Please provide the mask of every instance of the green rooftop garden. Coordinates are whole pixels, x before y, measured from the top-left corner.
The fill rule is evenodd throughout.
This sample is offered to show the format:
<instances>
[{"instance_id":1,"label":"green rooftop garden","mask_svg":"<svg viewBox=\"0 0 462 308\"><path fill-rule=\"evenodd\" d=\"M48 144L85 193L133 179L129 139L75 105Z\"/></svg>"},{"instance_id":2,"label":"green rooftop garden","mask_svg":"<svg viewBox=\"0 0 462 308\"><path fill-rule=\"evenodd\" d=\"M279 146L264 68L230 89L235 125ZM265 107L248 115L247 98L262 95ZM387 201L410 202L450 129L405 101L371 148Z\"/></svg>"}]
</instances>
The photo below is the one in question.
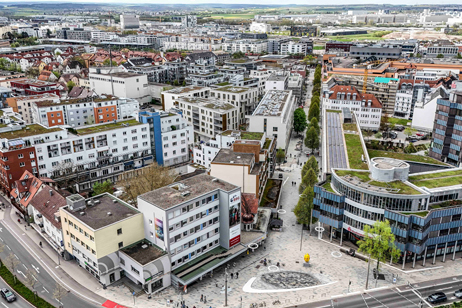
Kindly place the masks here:
<instances>
[{"instance_id":1,"label":"green rooftop garden","mask_svg":"<svg viewBox=\"0 0 462 308\"><path fill-rule=\"evenodd\" d=\"M340 113L343 111L339 110L333 110L327 109L326 112L336 113Z\"/></svg>"},{"instance_id":2,"label":"green rooftop garden","mask_svg":"<svg viewBox=\"0 0 462 308\"><path fill-rule=\"evenodd\" d=\"M434 188L450 186L458 185L462 184L462 176L449 176L447 177L435 179L419 180L415 180L409 181L412 183L417 186L421 187Z\"/></svg>"},{"instance_id":3,"label":"green rooftop garden","mask_svg":"<svg viewBox=\"0 0 462 308\"><path fill-rule=\"evenodd\" d=\"M368 152L371 159L375 157L388 157L402 160L407 161L412 161L416 162L434 164L439 165L443 165L447 166L448 165L444 163L432 158L426 156L407 154L403 153L391 152L387 151L373 150L369 149Z\"/></svg>"},{"instance_id":4,"label":"green rooftop garden","mask_svg":"<svg viewBox=\"0 0 462 308\"><path fill-rule=\"evenodd\" d=\"M402 119L389 117L388 119L388 123L391 124L406 126L407 126L409 122L413 122L407 119Z\"/></svg>"},{"instance_id":5,"label":"green rooftop garden","mask_svg":"<svg viewBox=\"0 0 462 308\"><path fill-rule=\"evenodd\" d=\"M132 119L133 120L121 121L115 123L113 122L92 126L84 127L76 130L79 135L84 135L88 134L101 132L124 127L122 124L127 124L130 126L134 126L142 124L136 120Z\"/></svg>"},{"instance_id":6,"label":"green rooftop garden","mask_svg":"<svg viewBox=\"0 0 462 308\"><path fill-rule=\"evenodd\" d=\"M401 214L406 215L416 215L421 217L425 217L427 216L429 212L427 211L423 211L419 212L400 212Z\"/></svg>"},{"instance_id":7,"label":"green rooftop garden","mask_svg":"<svg viewBox=\"0 0 462 308\"><path fill-rule=\"evenodd\" d=\"M247 59L233 59L228 62L237 63L246 63L247 61Z\"/></svg>"},{"instance_id":8,"label":"green rooftop garden","mask_svg":"<svg viewBox=\"0 0 462 308\"><path fill-rule=\"evenodd\" d=\"M269 147L271 143L271 139L266 139L264 144L263 149L269 149Z\"/></svg>"},{"instance_id":9,"label":"green rooftop garden","mask_svg":"<svg viewBox=\"0 0 462 308\"><path fill-rule=\"evenodd\" d=\"M347 149L349 164L351 169L361 169L368 170L368 165L362 161L362 157L364 157L365 158L363 150L361 144L360 140L360 136L355 134L344 134Z\"/></svg>"},{"instance_id":10,"label":"green rooftop garden","mask_svg":"<svg viewBox=\"0 0 462 308\"><path fill-rule=\"evenodd\" d=\"M255 132L241 132L241 139L246 140L261 140L264 134L265 133Z\"/></svg>"},{"instance_id":11,"label":"green rooftop garden","mask_svg":"<svg viewBox=\"0 0 462 308\"><path fill-rule=\"evenodd\" d=\"M354 176L360 179L361 181L366 182L370 181L371 179L369 176L370 173L368 171L360 172L362 171L343 170L335 170L335 173L339 176Z\"/></svg>"},{"instance_id":12,"label":"green rooftop garden","mask_svg":"<svg viewBox=\"0 0 462 308\"><path fill-rule=\"evenodd\" d=\"M228 82L224 82L216 84L218 86L226 86L231 84Z\"/></svg>"},{"instance_id":13,"label":"green rooftop garden","mask_svg":"<svg viewBox=\"0 0 462 308\"><path fill-rule=\"evenodd\" d=\"M322 186L326 191L333 193L337 193L332 189L331 184L330 178L327 182L326 180L326 184L325 182Z\"/></svg>"},{"instance_id":14,"label":"green rooftop garden","mask_svg":"<svg viewBox=\"0 0 462 308\"><path fill-rule=\"evenodd\" d=\"M367 184L374 186L388 188L394 189L398 189L400 190L396 193L398 194L402 194L411 195L421 194L421 193L410 186L401 181L383 182L375 181L371 181Z\"/></svg>"},{"instance_id":15,"label":"green rooftop garden","mask_svg":"<svg viewBox=\"0 0 462 308\"><path fill-rule=\"evenodd\" d=\"M249 90L248 88L236 86L230 85L222 87L216 89L217 91L221 91L233 93L241 93L245 92Z\"/></svg>"},{"instance_id":16,"label":"green rooftop garden","mask_svg":"<svg viewBox=\"0 0 462 308\"><path fill-rule=\"evenodd\" d=\"M462 175L462 169L452 170L454 171L449 171L450 169L448 171L444 172L436 172L428 174L417 175L413 176L409 176L409 180L410 182L422 180L437 178L451 177L454 176Z\"/></svg>"},{"instance_id":17,"label":"green rooftop garden","mask_svg":"<svg viewBox=\"0 0 462 308\"><path fill-rule=\"evenodd\" d=\"M7 132L0 133L0 138L10 138L8 139L27 137L31 136L44 134L59 131L62 129L58 128L47 128L37 124L30 124L32 125L27 125L27 126L20 130L11 131Z\"/></svg>"},{"instance_id":18,"label":"green rooftop garden","mask_svg":"<svg viewBox=\"0 0 462 308\"><path fill-rule=\"evenodd\" d=\"M345 123L343 124L343 128L344 130L353 131L357 131L357 127L356 124L352 123Z\"/></svg>"},{"instance_id":19,"label":"green rooftop garden","mask_svg":"<svg viewBox=\"0 0 462 308\"><path fill-rule=\"evenodd\" d=\"M0 111L0 117L3 116L3 112L4 113L1 109Z\"/></svg>"}]
</instances>

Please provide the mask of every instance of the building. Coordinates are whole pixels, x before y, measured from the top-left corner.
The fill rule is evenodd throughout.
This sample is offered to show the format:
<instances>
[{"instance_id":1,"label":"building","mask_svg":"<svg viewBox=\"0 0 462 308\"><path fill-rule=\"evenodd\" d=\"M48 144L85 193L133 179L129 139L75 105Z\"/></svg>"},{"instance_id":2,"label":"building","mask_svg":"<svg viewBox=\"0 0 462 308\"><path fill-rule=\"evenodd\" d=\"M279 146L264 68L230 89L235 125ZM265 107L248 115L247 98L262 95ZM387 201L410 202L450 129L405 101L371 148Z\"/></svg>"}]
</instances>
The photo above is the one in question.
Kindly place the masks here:
<instances>
[{"instance_id":1,"label":"building","mask_svg":"<svg viewBox=\"0 0 462 308\"><path fill-rule=\"evenodd\" d=\"M19 113L26 124L39 123L41 122L34 120L33 115L33 106L35 102L40 101L51 101L56 103L59 102L59 97L55 94L46 93L44 94L25 96L17 96L11 97L6 99L6 104L13 109L13 112Z\"/></svg>"},{"instance_id":2,"label":"building","mask_svg":"<svg viewBox=\"0 0 462 308\"><path fill-rule=\"evenodd\" d=\"M170 166L188 162L190 161L190 147L194 141L193 127L183 118L182 113L174 110L166 111L141 111L139 115L140 122L149 124L152 149L152 153L155 154L155 160L159 165Z\"/></svg>"},{"instance_id":3,"label":"building","mask_svg":"<svg viewBox=\"0 0 462 308\"><path fill-rule=\"evenodd\" d=\"M268 39L268 46L267 50L268 54L280 54L281 52L281 45L284 43L288 43L290 40L290 38L277 38L271 39L272 38Z\"/></svg>"},{"instance_id":4,"label":"building","mask_svg":"<svg viewBox=\"0 0 462 308\"><path fill-rule=\"evenodd\" d=\"M350 42L330 41L328 42L326 42L325 48L325 52L328 53L338 52L341 51L350 53L350 47L355 45L355 43Z\"/></svg>"},{"instance_id":5,"label":"building","mask_svg":"<svg viewBox=\"0 0 462 308\"><path fill-rule=\"evenodd\" d=\"M226 81L226 77L223 74L219 73L189 73L185 80L186 84L186 85L201 86L206 87L222 83Z\"/></svg>"},{"instance_id":6,"label":"building","mask_svg":"<svg viewBox=\"0 0 462 308\"><path fill-rule=\"evenodd\" d=\"M272 32L272 28L270 24L255 22L256 21L252 22L249 29L251 32L262 33L270 33Z\"/></svg>"},{"instance_id":7,"label":"building","mask_svg":"<svg viewBox=\"0 0 462 308\"><path fill-rule=\"evenodd\" d=\"M238 118L238 124L245 124L245 115L251 115L258 103L259 95L258 88L254 87L245 87L230 85L226 85L215 88L210 91L210 98L214 98L222 101L227 102L237 107L239 111Z\"/></svg>"},{"instance_id":8,"label":"building","mask_svg":"<svg viewBox=\"0 0 462 308\"><path fill-rule=\"evenodd\" d=\"M453 45L439 44L435 44L431 46L428 46L425 55L425 57L431 58L435 58L439 55L443 55L444 57L449 58L455 57L459 54L459 50L458 46Z\"/></svg>"},{"instance_id":9,"label":"building","mask_svg":"<svg viewBox=\"0 0 462 308\"><path fill-rule=\"evenodd\" d=\"M120 15L120 20L121 28L122 30L133 29L139 29L140 25L139 16L134 14L127 14L125 13Z\"/></svg>"},{"instance_id":10,"label":"building","mask_svg":"<svg viewBox=\"0 0 462 308\"><path fill-rule=\"evenodd\" d=\"M85 41L90 41L92 37L91 31L86 30L82 28L60 28L62 29L56 31L56 38L59 39L64 40Z\"/></svg>"},{"instance_id":11,"label":"building","mask_svg":"<svg viewBox=\"0 0 462 308\"><path fill-rule=\"evenodd\" d=\"M409 119L410 115L411 115L412 105L412 90L398 90L396 94L396 98L394 111L393 116L395 117Z\"/></svg>"},{"instance_id":12,"label":"building","mask_svg":"<svg viewBox=\"0 0 462 308\"><path fill-rule=\"evenodd\" d=\"M291 91L283 90L268 90L256 108L252 115L245 117L249 119L249 126L248 130L252 132L259 132L266 133L266 135L275 137L277 140L278 147L287 150L293 125L293 113L296 107L295 100Z\"/></svg>"},{"instance_id":13,"label":"building","mask_svg":"<svg viewBox=\"0 0 462 308\"><path fill-rule=\"evenodd\" d=\"M295 26L291 26L290 29L290 36L299 36L306 37L304 36L313 37L317 36L318 32L318 27L316 26L301 25L297 25Z\"/></svg>"},{"instance_id":14,"label":"building","mask_svg":"<svg viewBox=\"0 0 462 308\"><path fill-rule=\"evenodd\" d=\"M229 129L234 130L238 129L239 117L239 108L229 103L216 98L208 98L184 96L178 99L176 103L176 108L180 109L184 117L189 123L193 125L195 135L197 135L198 141L207 140Z\"/></svg>"},{"instance_id":15,"label":"building","mask_svg":"<svg viewBox=\"0 0 462 308\"><path fill-rule=\"evenodd\" d=\"M302 54L306 56L308 54L312 54L313 52L313 41L311 40L301 39L301 40L297 42L293 41L285 42L280 44L280 54L286 55L293 54Z\"/></svg>"},{"instance_id":16,"label":"building","mask_svg":"<svg viewBox=\"0 0 462 308\"><path fill-rule=\"evenodd\" d=\"M304 105L305 103L304 99L305 99L303 90L304 80L304 79L300 74L296 73L291 73L288 79L287 90L290 90L295 98L295 103L299 105Z\"/></svg>"},{"instance_id":17,"label":"building","mask_svg":"<svg viewBox=\"0 0 462 308\"><path fill-rule=\"evenodd\" d=\"M253 53L260 54L264 52L267 52L268 48L268 40L228 40L222 43L222 51L228 52L232 54L237 52L248 53Z\"/></svg>"},{"instance_id":18,"label":"building","mask_svg":"<svg viewBox=\"0 0 462 308\"><path fill-rule=\"evenodd\" d=\"M41 124L47 127L51 127L61 125L68 125L72 127L79 127L94 124L112 122L116 120L125 120L131 118L137 118L139 107L138 101L131 99L122 99L115 97L103 95L99 97L92 97L80 99L68 99L59 101L47 100L37 100L33 102L30 108L32 116L33 122Z\"/></svg>"},{"instance_id":19,"label":"building","mask_svg":"<svg viewBox=\"0 0 462 308\"><path fill-rule=\"evenodd\" d=\"M63 233L63 240L65 249L79 265L93 275L102 285L107 286L122 278L124 271L121 267L121 259L119 255L120 250L144 239L143 214L135 208L110 194L107 193L86 199L79 195L73 195L66 197L67 205L59 209ZM134 270L130 269L128 273L133 275Z\"/></svg>"},{"instance_id":20,"label":"building","mask_svg":"<svg viewBox=\"0 0 462 308\"><path fill-rule=\"evenodd\" d=\"M229 131L233 133L228 134L228 131L221 134L218 134L213 138L204 143L200 143L194 147L193 151L193 155L194 163L201 165L209 169L212 161L216 155L222 148L229 149L232 145L236 139L238 134L231 131Z\"/></svg>"},{"instance_id":21,"label":"building","mask_svg":"<svg viewBox=\"0 0 462 308\"><path fill-rule=\"evenodd\" d=\"M188 29L194 29L197 25L197 16L195 15L187 15L181 17L181 24L182 28Z\"/></svg>"},{"instance_id":22,"label":"building","mask_svg":"<svg viewBox=\"0 0 462 308\"><path fill-rule=\"evenodd\" d=\"M122 72L112 72L108 69L94 68L90 68L89 78L91 87L96 94L100 95L109 94L123 98L130 98L138 100L141 103L147 103L151 101L148 89L148 83L147 76L134 73Z\"/></svg>"},{"instance_id":23,"label":"building","mask_svg":"<svg viewBox=\"0 0 462 308\"><path fill-rule=\"evenodd\" d=\"M402 51L402 47L375 46L374 45L368 46L361 46L358 45L350 47L350 57L357 58L357 59L366 60L374 56L376 60L382 60L397 59L401 58Z\"/></svg>"},{"instance_id":24,"label":"building","mask_svg":"<svg viewBox=\"0 0 462 308\"><path fill-rule=\"evenodd\" d=\"M270 75L270 77L266 80L265 87L266 91L273 90L281 90L279 91L287 90L289 81L289 74L286 73L288 72L283 71L279 71Z\"/></svg>"},{"instance_id":25,"label":"building","mask_svg":"<svg viewBox=\"0 0 462 308\"><path fill-rule=\"evenodd\" d=\"M378 130L380 124L382 112L382 105L378 99L372 94L362 94L354 86L344 86L336 85L323 95L322 100L322 108L327 110L342 110L346 108L350 111L355 113L357 121L361 128L374 130Z\"/></svg>"},{"instance_id":26,"label":"building","mask_svg":"<svg viewBox=\"0 0 462 308\"><path fill-rule=\"evenodd\" d=\"M437 104L436 113L434 119L433 137L431 146L429 150L429 156L448 163L455 166L460 166L461 158L460 150L462 137L462 130L458 130L462 126L462 122L459 118L459 109L462 105L462 93L454 91L450 93L449 98L445 99L441 98L437 100Z\"/></svg>"},{"instance_id":27,"label":"building","mask_svg":"<svg viewBox=\"0 0 462 308\"><path fill-rule=\"evenodd\" d=\"M26 169L18 180L14 181L13 188L10 193L12 203L20 212L26 214L23 216L29 216L33 213L29 205L31 201L42 186L45 185L44 180L46 179L41 179L34 176L31 172Z\"/></svg>"},{"instance_id":28,"label":"building","mask_svg":"<svg viewBox=\"0 0 462 308\"><path fill-rule=\"evenodd\" d=\"M437 108L437 103L438 99L448 99L449 95L448 91L442 86L440 86L432 91L429 95L426 96L424 100L416 102L413 112L412 127L421 131L429 132L433 131L434 121Z\"/></svg>"},{"instance_id":29,"label":"building","mask_svg":"<svg viewBox=\"0 0 462 308\"><path fill-rule=\"evenodd\" d=\"M191 86L176 88L162 92L161 94L162 110L169 110L175 107L175 102L179 99L183 97L188 97L205 98L209 97L211 88L207 87Z\"/></svg>"},{"instance_id":30,"label":"building","mask_svg":"<svg viewBox=\"0 0 462 308\"><path fill-rule=\"evenodd\" d=\"M159 247L164 247L170 256L172 285L178 288L184 289L211 271L246 251L247 247L240 244L241 224L241 193L239 187L208 175L200 174L138 196L138 210L143 213L145 237L151 242ZM213 266L204 267L196 266L201 262L212 262Z\"/></svg>"},{"instance_id":31,"label":"building","mask_svg":"<svg viewBox=\"0 0 462 308\"><path fill-rule=\"evenodd\" d=\"M11 90L16 94L25 96L32 95L38 95L48 93L54 94L60 96L60 91L57 83L37 80L27 79L19 80L11 81Z\"/></svg>"}]
</instances>

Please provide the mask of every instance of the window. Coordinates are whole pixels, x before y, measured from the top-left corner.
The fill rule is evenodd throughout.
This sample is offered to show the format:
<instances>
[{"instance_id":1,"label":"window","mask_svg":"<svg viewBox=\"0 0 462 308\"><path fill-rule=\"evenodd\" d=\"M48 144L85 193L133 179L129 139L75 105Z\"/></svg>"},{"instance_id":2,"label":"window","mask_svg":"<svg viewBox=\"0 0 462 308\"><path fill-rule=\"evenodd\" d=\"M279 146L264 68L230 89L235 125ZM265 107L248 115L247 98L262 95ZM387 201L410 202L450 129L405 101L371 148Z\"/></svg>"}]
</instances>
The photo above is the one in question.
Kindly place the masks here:
<instances>
[{"instance_id":1,"label":"window","mask_svg":"<svg viewBox=\"0 0 462 308\"><path fill-rule=\"evenodd\" d=\"M119 248L122 248L123 246L123 242L119 242L118 245Z\"/></svg>"},{"instance_id":2,"label":"window","mask_svg":"<svg viewBox=\"0 0 462 308\"><path fill-rule=\"evenodd\" d=\"M117 229L117 235L121 235L122 233L122 228L118 228L120 229Z\"/></svg>"},{"instance_id":3,"label":"window","mask_svg":"<svg viewBox=\"0 0 462 308\"><path fill-rule=\"evenodd\" d=\"M19 159L20 157L20 159L24 157L23 154L19 154L18 157Z\"/></svg>"},{"instance_id":4,"label":"window","mask_svg":"<svg viewBox=\"0 0 462 308\"><path fill-rule=\"evenodd\" d=\"M24 162L20 162L19 166L22 167L26 166L25 165L25 163Z\"/></svg>"}]
</instances>

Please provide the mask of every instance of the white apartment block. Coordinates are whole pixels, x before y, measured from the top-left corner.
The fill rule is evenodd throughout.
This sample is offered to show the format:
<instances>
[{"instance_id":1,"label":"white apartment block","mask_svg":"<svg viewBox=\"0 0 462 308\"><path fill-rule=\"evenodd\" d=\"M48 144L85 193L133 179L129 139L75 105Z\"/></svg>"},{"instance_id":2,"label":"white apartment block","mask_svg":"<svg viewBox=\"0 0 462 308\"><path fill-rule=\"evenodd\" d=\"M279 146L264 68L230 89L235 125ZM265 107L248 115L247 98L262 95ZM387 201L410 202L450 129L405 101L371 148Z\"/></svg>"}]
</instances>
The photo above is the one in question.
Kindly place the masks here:
<instances>
[{"instance_id":1,"label":"white apartment block","mask_svg":"<svg viewBox=\"0 0 462 308\"><path fill-rule=\"evenodd\" d=\"M266 91L273 90L278 90L280 91L287 90L289 81L289 75L287 72L283 71L279 71L274 73L266 80L265 87Z\"/></svg>"},{"instance_id":2,"label":"white apartment block","mask_svg":"<svg viewBox=\"0 0 462 308\"><path fill-rule=\"evenodd\" d=\"M139 16L134 14L121 14L120 17L121 30L134 29L138 29L140 26Z\"/></svg>"},{"instance_id":3,"label":"white apartment block","mask_svg":"<svg viewBox=\"0 0 462 308\"><path fill-rule=\"evenodd\" d=\"M264 23L252 22L250 26L250 30L251 32L262 33L268 33L272 32L272 26L269 24Z\"/></svg>"},{"instance_id":4,"label":"white apartment block","mask_svg":"<svg viewBox=\"0 0 462 308\"><path fill-rule=\"evenodd\" d=\"M163 112L160 116L162 143L162 160L164 166L169 166L190 161L189 158L190 147L194 141L194 131L192 125L183 118L181 114L176 114Z\"/></svg>"},{"instance_id":5,"label":"white apartment block","mask_svg":"<svg viewBox=\"0 0 462 308\"><path fill-rule=\"evenodd\" d=\"M355 112L357 121L358 121L361 127L365 129L378 130L382 114L382 103L372 94L362 94L354 86L346 86L336 85L329 90L322 98L322 109L341 110L345 108L349 109L352 113Z\"/></svg>"},{"instance_id":6,"label":"white apartment block","mask_svg":"<svg viewBox=\"0 0 462 308\"><path fill-rule=\"evenodd\" d=\"M141 103L148 103L152 100L149 94L147 76L134 73L124 72L119 72L113 69L111 73L109 68L90 68L89 78L91 89L99 95L108 94L123 98L130 98L138 100Z\"/></svg>"},{"instance_id":7,"label":"white apartment block","mask_svg":"<svg viewBox=\"0 0 462 308\"><path fill-rule=\"evenodd\" d=\"M267 52L268 48L268 40L231 40L229 41L225 41L222 45L222 50L226 52L233 53L239 52L248 53L258 53Z\"/></svg>"},{"instance_id":8,"label":"white apartment block","mask_svg":"<svg viewBox=\"0 0 462 308\"><path fill-rule=\"evenodd\" d=\"M311 53L311 48L308 48L308 46L306 43L290 41L289 42L285 42L280 44L281 52L279 52L283 55L294 54L302 54L307 55L305 54Z\"/></svg>"},{"instance_id":9,"label":"white apartment block","mask_svg":"<svg viewBox=\"0 0 462 308\"><path fill-rule=\"evenodd\" d=\"M175 88L170 90L164 91L161 94L162 110L169 110L175 107L175 103L179 98L184 97L189 97L206 98L210 96L211 88L207 87L195 86L186 86L188 87Z\"/></svg>"},{"instance_id":10,"label":"white apartment block","mask_svg":"<svg viewBox=\"0 0 462 308\"><path fill-rule=\"evenodd\" d=\"M15 111L17 107L17 112L21 115L26 124L40 123L34 119L33 114L33 107L35 102L40 101L49 101L55 103L59 102L59 96L51 93L46 93L44 94L35 95L27 96L18 96L7 99L7 102Z\"/></svg>"},{"instance_id":11,"label":"white apartment block","mask_svg":"<svg viewBox=\"0 0 462 308\"><path fill-rule=\"evenodd\" d=\"M412 103L413 91L411 90L398 90L396 94L395 104L394 108L394 112L393 116L402 118L409 119L411 113L412 107Z\"/></svg>"},{"instance_id":12,"label":"white apartment block","mask_svg":"<svg viewBox=\"0 0 462 308\"><path fill-rule=\"evenodd\" d=\"M194 131L198 136L198 141L211 139L217 134L221 133L227 130L236 130L239 122L239 112L238 107L224 101L213 98L185 97L181 97L178 101L178 107L182 112L184 118L193 125Z\"/></svg>"},{"instance_id":13,"label":"white apartment block","mask_svg":"<svg viewBox=\"0 0 462 308\"><path fill-rule=\"evenodd\" d=\"M241 230L240 216L241 202L240 187L234 185L205 174L200 174L138 196L138 210L143 213L145 237L159 247L163 247L169 252L171 259L172 277L172 285L182 288L190 284L213 269L194 271L186 269L178 271L174 270L213 250L228 251L232 248L239 247ZM228 261L224 260L216 265L218 266ZM185 276L187 271L189 278ZM241 249L237 249L241 253Z\"/></svg>"},{"instance_id":14,"label":"white apartment block","mask_svg":"<svg viewBox=\"0 0 462 308\"><path fill-rule=\"evenodd\" d=\"M269 136L277 138L278 146L286 150L287 150L293 125L293 115L296 105L294 96L292 95L292 91L270 90L269 89L256 108L252 115L245 117L249 119L249 127L248 131L265 133Z\"/></svg>"},{"instance_id":15,"label":"white apartment block","mask_svg":"<svg viewBox=\"0 0 462 308\"><path fill-rule=\"evenodd\" d=\"M217 134L215 139L211 139L204 143L202 143L198 146L194 148L193 152L194 158L194 163L201 165L209 169L211 167L211 163L217 154L222 148L229 149L234 142L236 138L233 134L227 135L221 134Z\"/></svg>"},{"instance_id":16,"label":"white apartment block","mask_svg":"<svg viewBox=\"0 0 462 308\"><path fill-rule=\"evenodd\" d=\"M258 88L254 87L241 87L229 85L216 88L215 88L210 91L210 97L215 98L222 101L225 101L237 107L239 111L239 118L238 120L240 124L245 124L245 115L251 115L258 103Z\"/></svg>"}]
</instances>

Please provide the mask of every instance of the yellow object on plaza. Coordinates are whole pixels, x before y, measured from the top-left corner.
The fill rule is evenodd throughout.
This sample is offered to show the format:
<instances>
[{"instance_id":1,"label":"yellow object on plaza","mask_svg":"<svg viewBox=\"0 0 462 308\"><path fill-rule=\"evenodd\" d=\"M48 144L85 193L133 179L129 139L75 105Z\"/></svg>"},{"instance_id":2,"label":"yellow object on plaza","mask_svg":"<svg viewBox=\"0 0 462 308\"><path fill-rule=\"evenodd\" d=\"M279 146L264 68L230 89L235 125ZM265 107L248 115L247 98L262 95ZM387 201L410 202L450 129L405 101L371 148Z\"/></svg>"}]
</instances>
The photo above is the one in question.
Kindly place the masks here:
<instances>
[{"instance_id":1,"label":"yellow object on plaza","mask_svg":"<svg viewBox=\"0 0 462 308\"><path fill-rule=\"evenodd\" d=\"M310 255L309 254L305 254L304 259L305 262L309 262L310 258Z\"/></svg>"}]
</instances>

